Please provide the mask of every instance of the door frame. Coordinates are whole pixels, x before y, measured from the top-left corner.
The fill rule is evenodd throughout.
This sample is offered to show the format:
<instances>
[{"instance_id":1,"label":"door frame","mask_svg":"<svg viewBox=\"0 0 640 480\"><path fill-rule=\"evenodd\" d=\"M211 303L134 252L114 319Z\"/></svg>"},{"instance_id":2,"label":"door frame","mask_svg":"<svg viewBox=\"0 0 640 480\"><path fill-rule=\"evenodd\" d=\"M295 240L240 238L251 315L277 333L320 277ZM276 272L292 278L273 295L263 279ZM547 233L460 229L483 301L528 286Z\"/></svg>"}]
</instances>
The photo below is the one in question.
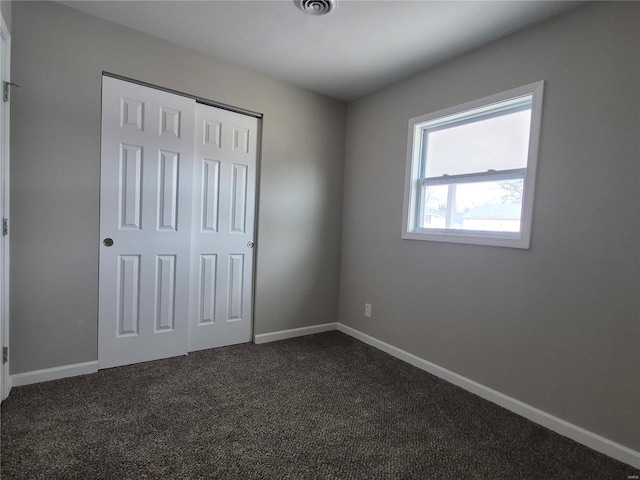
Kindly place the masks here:
<instances>
[{"instance_id":1,"label":"door frame","mask_svg":"<svg viewBox=\"0 0 640 480\"><path fill-rule=\"evenodd\" d=\"M10 134L10 101L5 102L0 97L1 107L1 127L0 136L1 140L0 155L0 224L5 218L9 219L10 185L10 151L9 146ZM9 347L9 299L10 281L9 268L10 236L0 232L0 347ZM0 57L2 76L0 82L10 82L11 38L7 24L0 12L0 34L1 40ZM11 389L11 381L8 357L7 363L0 364L0 400L4 400L8 396Z\"/></svg>"},{"instance_id":2,"label":"door frame","mask_svg":"<svg viewBox=\"0 0 640 480\"><path fill-rule=\"evenodd\" d=\"M192 99L198 103L218 108L257 119L256 159L255 176L254 232L255 244L253 251L252 267L251 290L251 317L250 321L251 327L251 342L255 343L255 313L257 274L257 262L259 251L259 223L260 189L262 150L263 126L264 114L255 111L234 106L158 85L102 70L101 83L103 77L108 77L184 97Z\"/></svg>"}]
</instances>

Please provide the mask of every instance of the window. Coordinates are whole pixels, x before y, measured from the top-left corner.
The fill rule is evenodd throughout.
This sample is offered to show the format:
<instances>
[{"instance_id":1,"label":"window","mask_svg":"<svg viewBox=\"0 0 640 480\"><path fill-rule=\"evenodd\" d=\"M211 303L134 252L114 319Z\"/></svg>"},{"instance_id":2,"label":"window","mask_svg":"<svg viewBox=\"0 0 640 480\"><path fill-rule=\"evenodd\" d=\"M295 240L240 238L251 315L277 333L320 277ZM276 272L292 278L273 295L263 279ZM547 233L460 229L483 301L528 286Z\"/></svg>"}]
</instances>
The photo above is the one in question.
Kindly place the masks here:
<instances>
[{"instance_id":1,"label":"window","mask_svg":"<svg viewBox=\"0 0 640 480\"><path fill-rule=\"evenodd\" d=\"M405 189L404 216L402 238L523 248L529 248L533 199L543 86L543 81L532 84L410 120Z\"/></svg>"}]
</instances>

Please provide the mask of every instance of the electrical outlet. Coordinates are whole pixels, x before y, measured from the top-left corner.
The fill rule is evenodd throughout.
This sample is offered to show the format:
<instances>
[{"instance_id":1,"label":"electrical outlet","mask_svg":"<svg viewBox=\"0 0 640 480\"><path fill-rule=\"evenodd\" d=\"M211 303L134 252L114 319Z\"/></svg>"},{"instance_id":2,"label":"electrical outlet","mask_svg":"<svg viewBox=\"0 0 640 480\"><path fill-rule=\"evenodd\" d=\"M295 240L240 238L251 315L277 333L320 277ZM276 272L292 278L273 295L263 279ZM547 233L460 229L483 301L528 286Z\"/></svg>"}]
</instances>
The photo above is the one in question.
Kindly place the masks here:
<instances>
[{"instance_id":1,"label":"electrical outlet","mask_svg":"<svg viewBox=\"0 0 640 480\"><path fill-rule=\"evenodd\" d=\"M372 305L367 303L365 303L364 313L365 317L367 317L371 318L372 316Z\"/></svg>"}]
</instances>

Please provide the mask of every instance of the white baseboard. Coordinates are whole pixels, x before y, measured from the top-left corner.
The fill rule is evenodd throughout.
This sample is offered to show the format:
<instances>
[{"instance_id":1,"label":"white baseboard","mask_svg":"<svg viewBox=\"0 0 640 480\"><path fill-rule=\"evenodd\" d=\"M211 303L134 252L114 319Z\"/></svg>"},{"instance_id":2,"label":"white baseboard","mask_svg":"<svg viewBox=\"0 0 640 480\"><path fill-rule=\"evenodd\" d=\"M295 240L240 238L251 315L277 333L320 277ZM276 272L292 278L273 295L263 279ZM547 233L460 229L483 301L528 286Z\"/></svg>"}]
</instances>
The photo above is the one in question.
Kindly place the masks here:
<instances>
[{"instance_id":1,"label":"white baseboard","mask_svg":"<svg viewBox=\"0 0 640 480\"><path fill-rule=\"evenodd\" d=\"M343 324L337 323L338 330L410 364L464 389L562 435L590 448L634 467L640 469L640 452L636 451L591 432L499 392L423 359Z\"/></svg>"},{"instance_id":2,"label":"white baseboard","mask_svg":"<svg viewBox=\"0 0 640 480\"><path fill-rule=\"evenodd\" d=\"M278 331L264 334L259 334L254 336L254 343L259 344L266 343L291 338L336 330L337 328L337 323L330 323L298 328Z\"/></svg>"},{"instance_id":3,"label":"white baseboard","mask_svg":"<svg viewBox=\"0 0 640 480\"><path fill-rule=\"evenodd\" d=\"M11 375L11 383L13 387L21 386L54 380L98 372L98 361L92 361L90 362L80 363L33 371Z\"/></svg>"}]
</instances>

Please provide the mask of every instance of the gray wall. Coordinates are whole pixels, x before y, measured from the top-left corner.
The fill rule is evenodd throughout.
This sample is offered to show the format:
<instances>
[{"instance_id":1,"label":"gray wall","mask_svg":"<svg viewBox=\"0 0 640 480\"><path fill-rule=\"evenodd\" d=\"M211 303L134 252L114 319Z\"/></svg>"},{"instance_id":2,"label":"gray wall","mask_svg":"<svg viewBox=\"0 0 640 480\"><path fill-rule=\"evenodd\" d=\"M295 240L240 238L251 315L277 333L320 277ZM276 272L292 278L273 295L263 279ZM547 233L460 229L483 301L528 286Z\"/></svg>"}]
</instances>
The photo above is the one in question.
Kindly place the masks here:
<instances>
[{"instance_id":1,"label":"gray wall","mask_svg":"<svg viewBox=\"0 0 640 480\"><path fill-rule=\"evenodd\" d=\"M219 60L95 18L54 3L17 2L13 4L13 52L12 78L25 87L12 97L11 258L11 374L97 359L97 298L99 167L101 74L103 70L259 112L264 114L261 164L259 230L255 316L255 334L336 321L337 316L345 114L345 104L286 84Z\"/></svg>"},{"instance_id":2,"label":"gray wall","mask_svg":"<svg viewBox=\"0 0 640 480\"><path fill-rule=\"evenodd\" d=\"M12 2L9 0L0 0L0 10L9 30L11 31L12 23Z\"/></svg>"},{"instance_id":3,"label":"gray wall","mask_svg":"<svg viewBox=\"0 0 640 480\"><path fill-rule=\"evenodd\" d=\"M639 253L640 157L639 153L640 45L640 6L636 3L609 3L588 5L384 89L353 103L348 106L339 321L434 363L624 445L640 451L640 370ZM546 80L531 250L401 240L401 228L408 119L539 80ZM363 318L363 303L373 303L373 319Z\"/></svg>"}]
</instances>

